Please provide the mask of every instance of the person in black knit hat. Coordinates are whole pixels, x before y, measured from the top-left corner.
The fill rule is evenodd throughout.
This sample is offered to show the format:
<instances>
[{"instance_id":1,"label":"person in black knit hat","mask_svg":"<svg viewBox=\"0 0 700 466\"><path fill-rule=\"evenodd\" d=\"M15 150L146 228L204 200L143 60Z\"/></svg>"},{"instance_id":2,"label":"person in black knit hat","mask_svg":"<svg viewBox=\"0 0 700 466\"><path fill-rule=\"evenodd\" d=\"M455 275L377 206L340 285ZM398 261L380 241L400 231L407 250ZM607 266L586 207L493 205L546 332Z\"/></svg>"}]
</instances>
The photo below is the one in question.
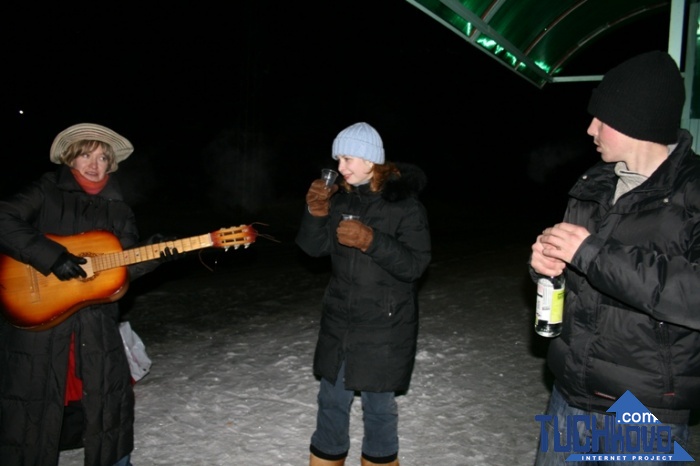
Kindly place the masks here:
<instances>
[{"instance_id":1,"label":"person in black knit hat","mask_svg":"<svg viewBox=\"0 0 700 466\"><path fill-rule=\"evenodd\" d=\"M593 118L587 130L602 160L583 174L569 191L569 200L562 222L543 230L531 247L529 270L533 279L564 274L566 286L562 335L549 341L547 363L555 379L546 414L540 418L540 436L536 466L579 464L565 461L571 456L588 464L612 464L636 453L635 464L656 464L661 454L687 455L689 412L700 407L700 216L700 158L692 150L692 134L679 127L685 98L684 82L674 59L666 52L652 51L633 57L607 72L592 94L587 108ZM660 423L648 425L626 423L619 409L631 393ZM567 422L578 421L577 428Z\"/></svg>"}]
</instances>

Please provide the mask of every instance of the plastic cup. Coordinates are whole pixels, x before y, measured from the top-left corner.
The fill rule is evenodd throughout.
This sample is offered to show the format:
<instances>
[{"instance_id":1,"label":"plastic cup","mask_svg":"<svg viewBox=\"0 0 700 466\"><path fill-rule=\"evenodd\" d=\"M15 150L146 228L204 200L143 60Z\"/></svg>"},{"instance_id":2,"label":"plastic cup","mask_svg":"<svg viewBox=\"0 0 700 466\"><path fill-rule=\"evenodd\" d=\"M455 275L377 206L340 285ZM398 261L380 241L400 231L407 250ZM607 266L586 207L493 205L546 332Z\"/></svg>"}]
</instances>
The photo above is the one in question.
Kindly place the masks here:
<instances>
[{"instance_id":1,"label":"plastic cup","mask_svg":"<svg viewBox=\"0 0 700 466\"><path fill-rule=\"evenodd\" d=\"M321 174L321 178L324 179L327 187L331 187L334 184L338 174L337 172L331 169L322 169Z\"/></svg>"}]
</instances>

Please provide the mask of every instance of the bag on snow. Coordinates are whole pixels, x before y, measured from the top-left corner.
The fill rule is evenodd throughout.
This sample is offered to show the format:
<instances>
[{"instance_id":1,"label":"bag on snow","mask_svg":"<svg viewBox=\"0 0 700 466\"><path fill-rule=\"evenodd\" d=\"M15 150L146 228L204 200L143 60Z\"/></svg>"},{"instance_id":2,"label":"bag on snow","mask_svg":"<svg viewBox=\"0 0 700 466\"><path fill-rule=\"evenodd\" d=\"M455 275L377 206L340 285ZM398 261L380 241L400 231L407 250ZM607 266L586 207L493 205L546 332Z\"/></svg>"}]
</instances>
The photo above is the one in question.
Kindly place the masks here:
<instances>
[{"instance_id":1,"label":"bag on snow","mask_svg":"<svg viewBox=\"0 0 700 466\"><path fill-rule=\"evenodd\" d=\"M131 327L128 321L120 322L120 331L124 344L127 357L129 364L132 377L135 383L149 373L152 362L145 351L145 345L141 339Z\"/></svg>"}]
</instances>

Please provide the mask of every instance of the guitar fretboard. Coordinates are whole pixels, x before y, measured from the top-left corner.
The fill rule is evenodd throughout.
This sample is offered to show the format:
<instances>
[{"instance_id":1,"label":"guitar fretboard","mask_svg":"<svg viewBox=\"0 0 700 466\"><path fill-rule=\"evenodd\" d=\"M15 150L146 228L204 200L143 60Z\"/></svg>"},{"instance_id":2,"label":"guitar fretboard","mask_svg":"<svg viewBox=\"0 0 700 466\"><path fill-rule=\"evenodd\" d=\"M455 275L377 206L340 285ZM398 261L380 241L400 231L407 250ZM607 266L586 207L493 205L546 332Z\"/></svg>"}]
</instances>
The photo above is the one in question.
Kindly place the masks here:
<instances>
[{"instance_id":1,"label":"guitar fretboard","mask_svg":"<svg viewBox=\"0 0 700 466\"><path fill-rule=\"evenodd\" d=\"M154 244L117 252L100 255L92 258L93 270L96 272L129 265L146 261L154 260L160 258L160 253L167 247L172 249L175 248L180 252L187 252L200 249L212 247L214 244L210 234L204 234L202 235Z\"/></svg>"}]
</instances>

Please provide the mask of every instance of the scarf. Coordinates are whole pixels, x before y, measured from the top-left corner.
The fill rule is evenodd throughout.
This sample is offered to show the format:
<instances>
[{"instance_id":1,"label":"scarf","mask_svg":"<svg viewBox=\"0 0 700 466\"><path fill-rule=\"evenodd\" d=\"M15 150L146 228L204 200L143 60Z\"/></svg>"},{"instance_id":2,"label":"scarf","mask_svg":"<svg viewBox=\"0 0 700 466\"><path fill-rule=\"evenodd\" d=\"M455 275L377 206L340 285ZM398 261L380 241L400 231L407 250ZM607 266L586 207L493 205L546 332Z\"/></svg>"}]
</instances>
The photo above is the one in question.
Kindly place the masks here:
<instances>
[{"instance_id":1,"label":"scarf","mask_svg":"<svg viewBox=\"0 0 700 466\"><path fill-rule=\"evenodd\" d=\"M87 193L92 195L99 194L106 185L110 175L106 175L101 181L95 182L88 179L83 176L77 169L71 168L71 172L82 189Z\"/></svg>"}]
</instances>

